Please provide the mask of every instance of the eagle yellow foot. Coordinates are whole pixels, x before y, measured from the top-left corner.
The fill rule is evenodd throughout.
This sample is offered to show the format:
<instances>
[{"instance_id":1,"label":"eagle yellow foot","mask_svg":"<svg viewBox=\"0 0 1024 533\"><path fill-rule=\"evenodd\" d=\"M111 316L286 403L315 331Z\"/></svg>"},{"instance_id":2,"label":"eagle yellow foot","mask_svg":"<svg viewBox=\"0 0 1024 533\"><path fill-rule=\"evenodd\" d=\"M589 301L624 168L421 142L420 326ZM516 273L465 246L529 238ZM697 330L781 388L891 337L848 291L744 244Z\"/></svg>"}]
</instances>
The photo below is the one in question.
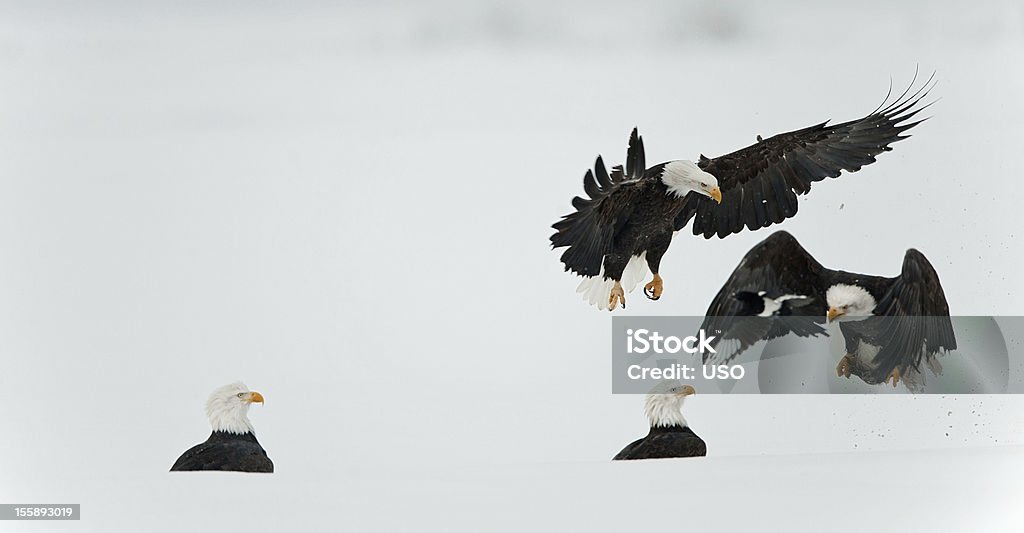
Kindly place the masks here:
<instances>
[{"instance_id":1,"label":"eagle yellow foot","mask_svg":"<svg viewBox=\"0 0 1024 533\"><path fill-rule=\"evenodd\" d=\"M644 293L650 300L657 300L661 297L663 290L663 283L662 279L658 274L654 274L653 280L644 286Z\"/></svg>"},{"instance_id":2,"label":"eagle yellow foot","mask_svg":"<svg viewBox=\"0 0 1024 533\"><path fill-rule=\"evenodd\" d=\"M620 282L616 281L614 286L611 290L609 300L609 311L613 311L620 303L622 308L625 309L626 303L624 292Z\"/></svg>"},{"instance_id":3,"label":"eagle yellow foot","mask_svg":"<svg viewBox=\"0 0 1024 533\"><path fill-rule=\"evenodd\" d=\"M893 369L889 376L886 378L885 383L888 383L891 378L892 380L892 385L895 389L900 379L900 371L898 367Z\"/></svg>"},{"instance_id":4,"label":"eagle yellow foot","mask_svg":"<svg viewBox=\"0 0 1024 533\"><path fill-rule=\"evenodd\" d=\"M853 355L848 354L840 359L839 363L836 368L837 376L849 378L851 374L852 360Z\"/></svg>"}]
</instances>

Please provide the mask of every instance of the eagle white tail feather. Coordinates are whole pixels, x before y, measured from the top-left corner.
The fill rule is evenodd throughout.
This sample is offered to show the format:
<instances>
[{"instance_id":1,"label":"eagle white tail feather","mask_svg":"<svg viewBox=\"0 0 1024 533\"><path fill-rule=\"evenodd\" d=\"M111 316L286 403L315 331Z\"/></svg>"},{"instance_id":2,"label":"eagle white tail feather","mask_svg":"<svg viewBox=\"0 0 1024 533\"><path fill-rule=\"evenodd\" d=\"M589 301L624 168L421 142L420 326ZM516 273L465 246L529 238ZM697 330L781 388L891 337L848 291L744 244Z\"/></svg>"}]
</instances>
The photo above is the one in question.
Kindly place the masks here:
<instances>
[{"instance_id":1,"label":"eagle white tail feather","mask_svg":"<svg viewBox=\"0 0 1024 533\"><path fill-rule=\"evenodd\" d=\"M584 278L578 286L576 292L582 295L583 299L590 304L602 309L607 309L611 291L614 286L614 280L604 278L604 265L597 276ZM632 256L623 272L620 282L625 292L631 294L650 272L646 261L646 251L638 256Z\"/></svg>"}]
</instances>

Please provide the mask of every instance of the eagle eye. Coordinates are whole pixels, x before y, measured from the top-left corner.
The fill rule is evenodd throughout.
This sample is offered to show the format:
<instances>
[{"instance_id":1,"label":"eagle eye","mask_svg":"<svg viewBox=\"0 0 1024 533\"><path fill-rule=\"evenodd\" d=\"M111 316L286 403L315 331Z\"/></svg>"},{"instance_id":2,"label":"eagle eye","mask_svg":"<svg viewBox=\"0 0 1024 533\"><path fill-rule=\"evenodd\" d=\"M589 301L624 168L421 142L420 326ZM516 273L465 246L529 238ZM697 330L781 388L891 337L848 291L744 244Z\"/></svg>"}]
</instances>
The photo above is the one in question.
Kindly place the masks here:
<instances>
[{"instance_id":1,"label":"eagle eye","mask_svg":"<svg viewBox=\"0 0 1024 533\"><path fill-rule=\"evenodd\" d=\"M245 393L241 393L241 392L236 395L238 398L242 398L243 397Z\"/></svg>"}]
</instances>

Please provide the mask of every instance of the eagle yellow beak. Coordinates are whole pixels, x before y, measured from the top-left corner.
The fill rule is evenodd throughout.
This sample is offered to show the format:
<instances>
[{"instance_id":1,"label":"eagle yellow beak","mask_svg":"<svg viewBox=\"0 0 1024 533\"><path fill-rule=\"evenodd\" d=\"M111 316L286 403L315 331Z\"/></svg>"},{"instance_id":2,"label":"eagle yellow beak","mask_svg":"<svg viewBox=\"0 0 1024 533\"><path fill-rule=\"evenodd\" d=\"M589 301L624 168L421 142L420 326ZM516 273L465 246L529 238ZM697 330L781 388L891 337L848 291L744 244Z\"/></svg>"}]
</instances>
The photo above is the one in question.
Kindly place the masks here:
<instances>
[{"instance_id":1,"label":"eagle yellow beak","mask_svg":"<svg viewBox=\"0 0 1024 533\"><path fill-rule=\"evenodd\" d=\"M264 404L264 397L258 392L250 392L245 396L245 400L250 403L259 403Z\"/></svg>"},{"instance_id":2,"label":"eagle yellow beak","mask_svg":"<svg viewBox=\"0 0 1024 533\"><path fill-rule=\"evenodd\" d=\"M695 388L689 385L685 385L677 394L683 397L696 394Z\"/></svg>"},{"instance_id":3,"label":"eagle yellow beak","mask_svg":"<svg viewBox=\"0 0 1024 533\"><path fill-rule=\"evenodd\" d=\"M827 316L827 320L830 322L836 318L845 314L845 312L833 307L828 309Z\"/></svg>"},{"instance_id":4,"label":"eagle yellow beak","mask_svg":"<svg viewBox=\"0 0 1024 533\"><path fill-rule=\"evenodd\" d=\"M720 188L716 186L709 191L709 195L716 201L716 203L720 204L722 200L722 194Z\"/></svg>"}]
</instances>

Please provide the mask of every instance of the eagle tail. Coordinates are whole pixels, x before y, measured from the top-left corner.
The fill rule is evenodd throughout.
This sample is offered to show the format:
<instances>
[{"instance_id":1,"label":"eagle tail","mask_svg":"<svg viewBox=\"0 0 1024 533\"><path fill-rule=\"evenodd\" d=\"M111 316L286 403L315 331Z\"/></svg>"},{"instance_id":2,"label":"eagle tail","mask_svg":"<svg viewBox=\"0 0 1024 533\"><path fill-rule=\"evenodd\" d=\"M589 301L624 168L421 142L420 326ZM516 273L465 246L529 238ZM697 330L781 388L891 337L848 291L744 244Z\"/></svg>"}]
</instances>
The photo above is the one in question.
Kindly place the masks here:
<instances>
[{"instance_id":1,"label":"eagle tail","mask_svg":"<svg viewBox=\"0 0 1024 533\"><path fill-rule=\"evenodd\" d=\"M604 276L604 269L602 265L600 273L596 276L585 277L578 286L576 292L582 295L584 301L601 309L607 309L611 291L616 281ZM632 293L640 283L647 277L649 270L646 260L646 251L638 256L632 256L623 273L620 282L625 293Z\"/></svg>"}]
</instances>

